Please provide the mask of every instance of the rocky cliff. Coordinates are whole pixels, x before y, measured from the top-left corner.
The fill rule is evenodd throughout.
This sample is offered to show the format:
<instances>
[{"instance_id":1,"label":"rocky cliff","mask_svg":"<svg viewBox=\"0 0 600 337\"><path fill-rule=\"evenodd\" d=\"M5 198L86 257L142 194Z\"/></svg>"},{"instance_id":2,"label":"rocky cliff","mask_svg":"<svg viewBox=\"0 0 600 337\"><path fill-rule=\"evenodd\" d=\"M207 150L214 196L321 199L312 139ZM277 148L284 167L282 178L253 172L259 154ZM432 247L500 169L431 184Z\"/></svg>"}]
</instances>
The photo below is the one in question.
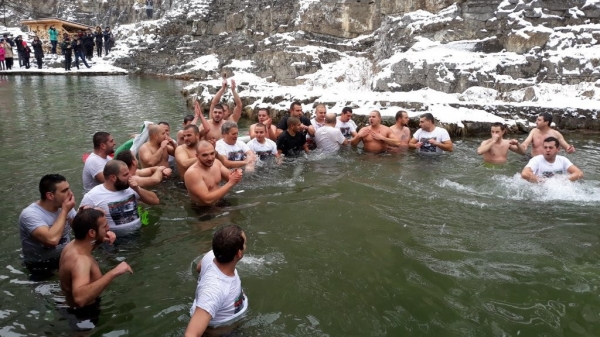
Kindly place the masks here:
<instances>
[{"instance_id":1,"label":"rocky cliff","mask_svg":"<svg viewBox=\"0 0 600 337\"><path fill-rule=\"evenodd\" d=\"M112 56L114 64L136 72L174 76L200 80L183 91L189 100L210 98L222 73L239 78L245 103L252 107L267 104L282 111L291 99L302 99L309 105L316 100L328 102L330 107L346 105L369 105L382 108L392 105L430 110L431 91L448 94L440 103L469 106L474 104L488 112L524 110L511 108L515 104L561 107L551 102L576 97L577 121L566 122L561 126L598 129L597 111L594 105L600 98L596 85L600 86L600 0L253 0L155 0L155 20L146 20L142 2L137 0L52 0L43 2L10 0L20 6L25 16L56 16L87 23L115 26L119 40ZM527 114L516 113L509 118L528 118Z\"/></svg>"}]
</instances>

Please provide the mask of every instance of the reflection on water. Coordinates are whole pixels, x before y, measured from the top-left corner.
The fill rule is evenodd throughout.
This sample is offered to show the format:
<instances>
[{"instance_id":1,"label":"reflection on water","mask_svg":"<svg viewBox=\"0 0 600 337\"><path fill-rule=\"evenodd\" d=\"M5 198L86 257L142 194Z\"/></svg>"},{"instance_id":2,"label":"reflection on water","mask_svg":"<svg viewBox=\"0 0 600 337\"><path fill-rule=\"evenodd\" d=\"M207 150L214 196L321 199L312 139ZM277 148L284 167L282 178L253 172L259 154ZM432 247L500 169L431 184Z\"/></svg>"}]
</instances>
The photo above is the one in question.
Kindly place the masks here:
<instances>
[{"instance_id":1,"label":"reflection on water","mask_svg":"<svg viewBox=\"0 0 600 337\"><path fill-rule=\"evenodd\" d=\"M228 195L226 207L197 210L174 178L155 188L162 205L148 208L150 224L143 227L138 237L110 249L94 252L103 271L125 260L133 267L134 274L116 279L102 296L100 321L92 335L183 335L196 286L195 262L209 249L214 228L231 222L244 227L248 237L248 251L237 267L251 304L247 315L234 330L234 336L398 336L402 335L477 336L600 335L600 301L597 297L600 274L596 207L600 200L600 137L567 135L579 150L568 157L586 173L586 180L573 184L558 179L539 185L528 184L517 176L527 161L511 154L508 165L486 169L475 152L480 141L456 139L454 153L430 158L411 153L379 156L350 151L331 157L319 155L258 168ZM44 282L31 282L21 264L17 220L20 210L37 198L36 185L44 173L60 172L68 178L77 196L81 191L81 154L90 150L92 133L107 129L121 143L146 120L168 120L174 131L187 111L178 92L183 82L138 78L53 78L16 77L10 86L0 86L3 120L0 126L4 171L0 183L6 196L0 208L5 219L0 228L0 336L69 335L70 328L55 308L62 298L56 277Z\"/></svg>"}]
</instances>

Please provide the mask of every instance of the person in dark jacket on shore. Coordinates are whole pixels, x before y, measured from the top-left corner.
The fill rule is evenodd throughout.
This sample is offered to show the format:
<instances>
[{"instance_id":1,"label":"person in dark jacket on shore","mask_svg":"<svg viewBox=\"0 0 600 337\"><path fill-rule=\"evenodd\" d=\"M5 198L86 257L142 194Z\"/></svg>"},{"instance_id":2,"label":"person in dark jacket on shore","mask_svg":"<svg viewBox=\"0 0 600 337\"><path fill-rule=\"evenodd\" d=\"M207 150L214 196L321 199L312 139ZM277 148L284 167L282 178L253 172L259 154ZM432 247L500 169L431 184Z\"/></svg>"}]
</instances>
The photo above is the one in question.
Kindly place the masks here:
<instances>
[{"instance_id":1,"label":"person in dark jacket on shore","mask_svg":"<svg viewBox=\"0 0 600 337\"><path fill-rule=\"evenodd\" d=\"M83 41L85 53L85 55L88 60L92 60L94 52L94 47L95 45L94 40L95 38L93 33L91 29L88 29L84 36Z\"/></svg>"},{"instance_id":2,"label":"person in dark jacket on shore","mask_svg":"<svg viewBox=\"0 0 600 337\"><path fill-rule=\"evenodd\" d=\"M42 69L43 59L44 56L43 51L43 47L42 42L39 38L38 36L35 36L32 43L31 44L34 52L34 56L37 62L38 69Z\"/></svg>"},{"instance_id":3,"label":"person in dark jacket on shore","mask_svg":"<svg viewBox=\"0 0 600 337\"><path fill-rule=\"evenodd\" d=\"M104 36L102 30L100 26L97 26L94 33L95 41L97 52L98 57L102 57L103 43L103 38Z\"/></svg>"},{"instance_id":4,"label":"person in dark jacket on shore","mask_svg":"<svg viewBox=\"0 0 600 337\"><path fill-rule=\"evenodd\" d=\"M72 58L72 48L71 41L68 35L66 35L63 39L63 41L61 45L61 49L65 57L65 68L66 72L71 70Z\"/></svg>"},{"instance_id":5,"label":"person in dark jacket on shore","mask_svg":"<svg viewBox=\"0 0 600 337\"><path fill-rule=\"evenodd\" d=\"M75 54L75 61L77 69L79 70L79 59L81 58L82 61L87 68L91 68L92 67L87 64L85 57L84 50L84 46L83 42L79 36L80 35L76 35L74 38L73 42L71 43L72 49Z\"/></svg>"},{"instance_id":6,"label":"person in dark jacket on shore","mask_svg":"<svg viewBox=\"0 0 600 337\"><path fill-rule=\"evenodd\" d=\"M114 37L111 31L110 27L106 27L104 33L103 32L104 41L105 55L108 55L114 45Z\"/></svg>"},{"instance_id":7,"label":"person in dark jacket on shore","mask_svg":"<svg viewBox=\"0 0 600 337\"><path fill-rule=\"evenodd\" d=\"M15 39L14 41L16 45L18 55L19 65L21 67L23 67L24 64L23 55L24 50L23 45L23 41L21 35L18 35Z\"/></svg>"},{"instance_id":8,"label":"person in dark jacket on shore","mask_svg":"<svg viewBox=\"0 0 600 337\"><path fill-rule=\"evenodd\" d=\"M22 55L23 60L23 64L28 70L30 67L30 62L31 50L30 48L25 41L21 41L23 50Z\"/></svg>"}]
</instances>

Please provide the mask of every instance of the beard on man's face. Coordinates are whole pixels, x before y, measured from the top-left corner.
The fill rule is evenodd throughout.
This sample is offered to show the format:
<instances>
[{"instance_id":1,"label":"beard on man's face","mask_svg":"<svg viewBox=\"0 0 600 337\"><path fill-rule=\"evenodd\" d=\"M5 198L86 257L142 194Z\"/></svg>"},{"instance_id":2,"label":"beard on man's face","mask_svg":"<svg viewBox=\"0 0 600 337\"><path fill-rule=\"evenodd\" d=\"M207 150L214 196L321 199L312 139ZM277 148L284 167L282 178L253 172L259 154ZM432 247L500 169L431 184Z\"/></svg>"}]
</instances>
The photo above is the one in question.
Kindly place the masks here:
<instances>
[{"instance_id":1,"label":"beard on man's face","mask_svg":"<svg viewBox=\"0 0 600 337\"><path fill-rule=\"evenodd\" d=\"M128 188L129 188L129 180L121 181L118 177L114 185L116 190L119 191L124 190Z\"/></svg>"}]
</instances>

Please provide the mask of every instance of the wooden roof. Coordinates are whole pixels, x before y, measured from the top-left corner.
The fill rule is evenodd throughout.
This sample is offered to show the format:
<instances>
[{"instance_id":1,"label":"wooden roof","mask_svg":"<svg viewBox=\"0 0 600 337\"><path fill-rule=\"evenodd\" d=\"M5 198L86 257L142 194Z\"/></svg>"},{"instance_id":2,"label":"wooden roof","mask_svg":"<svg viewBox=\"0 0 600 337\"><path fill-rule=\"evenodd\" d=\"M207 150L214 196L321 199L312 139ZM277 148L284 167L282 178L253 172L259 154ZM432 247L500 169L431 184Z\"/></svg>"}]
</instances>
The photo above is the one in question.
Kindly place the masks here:
<instances>
[{"instance_id":1,"label":"wooden roof","mask_svg":"<svg viewBox=\"0 0 600 337\"><path fill-rule=\"evenodd\" d=\"M56 18L39 18L41 19L31 20L22 20L21 23L25 25L34 24L54 24L58 23L62 24L63 27L79 29L87 30L89 28L94 28L91 26L85 25L74 22L63 20Z\"/></svg>"}]
</instances>

